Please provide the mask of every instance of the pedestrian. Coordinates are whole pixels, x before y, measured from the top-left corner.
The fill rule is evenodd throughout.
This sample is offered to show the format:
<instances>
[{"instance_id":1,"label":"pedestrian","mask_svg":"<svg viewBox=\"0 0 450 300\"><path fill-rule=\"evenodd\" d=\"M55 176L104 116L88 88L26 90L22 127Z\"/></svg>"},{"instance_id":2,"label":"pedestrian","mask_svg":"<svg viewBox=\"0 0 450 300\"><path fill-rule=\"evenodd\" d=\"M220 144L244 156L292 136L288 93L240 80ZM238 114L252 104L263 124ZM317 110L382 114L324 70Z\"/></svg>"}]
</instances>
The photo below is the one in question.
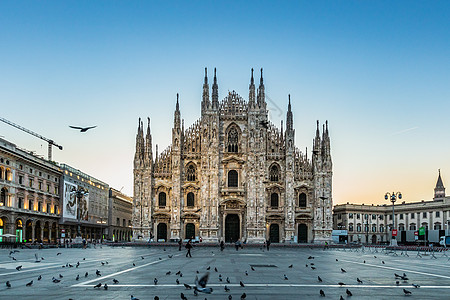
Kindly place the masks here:
<instances>
[{"instance_id":1,"label":"pedestrian","mask_svg":"<svg viewBox=\"0 0 450 300\"><path fill-rule=\"evenodd\" d=\"M236 251L238 251L240 246L240 240L238 239L235 243L235 247Z\"/></svg>"},{"instance_id":2,"label":"pedestrian","mask_svg":"<svg viewBox=\"0 0 450 300\"><path fill-rule=\"evenodd\" d=\"M220 243L220 250L223 251L224 249L224 243L223 239Z\"/></svg>"},{"instance_id":3,"label":"pedestrian","mask_svg":"<svg viewBox=\"0 0 450 300\"><path fill-rule=\"evenodd\" d=\"M192 257L191 255L191 251L190 253L192 247L193 247L191 243L191 239L188 239L190 240L186 243L185 247L187 250L186 257Z\"/></svg>"},{"instance_id":4,"label":"pedestrian","mask_svg":"<svg viewBox=\"0 0 450 300\"><path fill-rule=\"evenodd\" d=\"M182 243L181 237L178 242L179 247L179 251L181 251Z\"/></svg>"},{"instance_id":5,"label":"pedestrian","mask_svg":"<svg viewBox=\"0 0 450 300\"><path fill-rule=\"evenodd\" d=\"M270 249L270 244L271 244L270 240L267 240L266 244L267 250L268 252Z\"/></svg>"},{"instance_id":6,"label":"pedestrian","mask_svg":"<svg viewBox=\"0 0 450 300\"><path fill-rule=\"evenodd\" d=\"M83 248L84 249L86 249L86 245L87 245L86 239L84 239L82 240Z\"/></svg>"}]
</instances>

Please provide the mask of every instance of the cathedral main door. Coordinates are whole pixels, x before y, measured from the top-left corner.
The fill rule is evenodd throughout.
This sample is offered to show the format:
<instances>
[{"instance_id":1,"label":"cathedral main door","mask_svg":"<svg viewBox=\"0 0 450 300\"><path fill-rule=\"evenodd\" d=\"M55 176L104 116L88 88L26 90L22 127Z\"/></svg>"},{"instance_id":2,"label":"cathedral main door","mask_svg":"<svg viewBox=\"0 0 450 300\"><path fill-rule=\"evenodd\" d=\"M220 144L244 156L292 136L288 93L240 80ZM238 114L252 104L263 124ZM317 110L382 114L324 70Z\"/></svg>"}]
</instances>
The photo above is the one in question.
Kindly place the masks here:
<instances>
[{"instance_id":1,"label":"cathedral main door","mask_svg":"<svg viewBox=\"0 0 450 300\"><path fill-rule=\"evenodd\" d=\"M298 242L301 243L307 243L308 241L308 232L307 225L305 224L299 224L298 227Z\"/></svg>"},{"instance_id":2,"label":"cathedral main door","mask_svg":"<svg viewBox=\"0 0 450 300\"><path fill-rule=\"evenodd\" d=\"M225 223L225 242L234 242L240 239L240 223L239 216L236 214L229 214L226 216Z\"/></svg>"},{"instance_id":3,"label":"cathedral main door","mask_svg":"<svg viewBox=\"0 0 450 300\"><path fill-rule=\"evenodd\" d=\"M165 223L159 223L157 227L157 240L162 240L163 238L166 242L167 240L167 224Z\"/></svg>"},{"instance_id":4,"label":"cathedral main door","mask_svg":"<svg viewBox=\"0 0 450 300\"><path fill-rule=\"evenodd\" d=\"M269 234L269 239L271 243L279 243L279 225L277 224L272 224L270 225Z\"/></svg>"}]
</instances>

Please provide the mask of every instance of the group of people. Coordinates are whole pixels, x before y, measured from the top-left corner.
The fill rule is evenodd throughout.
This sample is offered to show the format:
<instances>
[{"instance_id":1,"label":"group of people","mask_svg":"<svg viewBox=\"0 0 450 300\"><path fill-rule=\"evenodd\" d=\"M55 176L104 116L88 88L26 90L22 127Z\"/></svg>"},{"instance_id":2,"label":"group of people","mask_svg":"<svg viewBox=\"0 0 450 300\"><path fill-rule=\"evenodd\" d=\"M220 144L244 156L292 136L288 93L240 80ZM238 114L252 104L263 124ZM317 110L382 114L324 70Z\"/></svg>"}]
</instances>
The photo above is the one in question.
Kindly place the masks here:
<instances>
[{"instance_id":1,"label":"group of people","mask_svg":"<svg viewBox=\"0 0 450 300\"><path fill-rule=\"evenodd\" d=\"M186 253L186 257L192 257L191 252L192 247L193 249L192 239L190 239L186 242L185 247L187 251ZM243 249L243 245L240 239L239 239L234 243L235 245L236 252L237 251L240 249L238 248ZM270 250L270 246L271 244L270 240L268 240L264 242L264 246L267 250L268 251ZM225 247L225 243L222 239L219 244L221 252L222 251L223 251ZM183 243L181 239L178 240L179 251L181 251Z\"/></svg>"}]
</instances>

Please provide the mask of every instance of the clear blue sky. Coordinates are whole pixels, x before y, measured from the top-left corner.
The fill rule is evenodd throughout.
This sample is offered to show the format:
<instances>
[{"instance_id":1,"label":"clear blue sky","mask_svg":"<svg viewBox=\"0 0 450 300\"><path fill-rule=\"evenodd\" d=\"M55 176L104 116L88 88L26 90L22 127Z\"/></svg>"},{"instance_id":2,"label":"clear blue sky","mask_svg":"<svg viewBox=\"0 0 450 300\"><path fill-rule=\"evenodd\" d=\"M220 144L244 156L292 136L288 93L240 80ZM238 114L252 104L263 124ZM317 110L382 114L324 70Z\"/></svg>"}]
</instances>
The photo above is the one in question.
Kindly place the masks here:
<instances>
[{"instance_id":1,"label":"clear blue sky","mask_svg":"<svg viewBox=\"0 0 450 300\"><path fill-rule=\"evenodd\" d=\"M286 117L287 95L291 94L296 132L296 144L300 149L311 148L315 129L315 120L329 120L334 168L334 203L352 202L365 203L383 202L384 192L402 190L406 201L431 199L437 177L437 168L441 168L444 184L450 185L450 121L450 3L446 1L333 1L251 2L181 1L177 2L123 1L0 1L0 82L1 116L52 139L64 146L64 151L54 150L54 159L71 165L132 195L132 166L138 117L151 117L154 146L157 142L161 150L169 145L176 93L180 93L180 108L187 127L199 118L204 66L218 69L219 97L223 98L229 90L235 90L247 100L250 69L263 67L267 94L270 98L271 120L276 124ZM0 122L0 135L22 147L46 156L46 143ZM85 135L69 129L68 125L99 125Z\"/></svg>"}]
</instances>

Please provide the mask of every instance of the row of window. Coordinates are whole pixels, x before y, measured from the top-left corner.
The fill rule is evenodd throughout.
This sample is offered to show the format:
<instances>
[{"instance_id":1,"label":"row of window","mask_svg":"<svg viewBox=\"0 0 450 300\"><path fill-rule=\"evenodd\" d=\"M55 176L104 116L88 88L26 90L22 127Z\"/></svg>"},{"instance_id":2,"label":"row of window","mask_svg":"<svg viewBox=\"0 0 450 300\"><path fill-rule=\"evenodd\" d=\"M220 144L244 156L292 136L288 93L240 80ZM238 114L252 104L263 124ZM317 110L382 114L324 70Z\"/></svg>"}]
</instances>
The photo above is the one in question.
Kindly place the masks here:
<instances>
[{"instance_id":1,"label":"row of window","mask_svg":"<svg viewBox=\"0 0 450 300\"><path fill-rule=\"evenodd\" d=\"M120 218L116 218L116 226L120 226ZM126 227L126 219L122 219L122 227ZM131 220L128 220L128 227L131 227Z\"/></svg>"},{"instance_id":2,"label":"row of window","mask_svg":"<svg viewBox=\"0 0 450 300\"><path fill-rule=\"evenodd\" d=\"M434 230L440 230L443 228L442 227L441 223L437 222L436 222L433 227ZM414 223L409 225L409 230L417 230L417 226ZM356 232L362 232L362 225L357 223L356 228ZM371 227L371 232L377 232L377 226L373 223ZM399 224L398 229L400 231L405 231L405 225L403 224ZM354 227L353 223L350 223L348 229L350 232L354 232ZM369 232L369 226L368 224L364 224L364 232ZM380 224L379 228L379 232L384 232L385 228L385 226ZM422 223L422 227L424 227L426 231L427 230L429 229L428 224L429 223ZM392 224L389 225L389 230L391 230Z\"/></svg>"},{"instance_id":3,"label":"row of window","mask_svg":"<svg viewBox=\"0 0 450 300\"><path fill-rule=\"evenodd\" d=\"M401 213L395 215L398 216L400 220L403 220L404 219L404 215L408 215L406 214ZM422 212L422 216L423 218L427 218L428 216L428 212ZM415 219L415 217L416 213L410 213L410 217L411 219ZM440 212L438 211L435 212L435 217L438 218L440 217ZM376 214L372 214L371 217L372 220L376 220L377 215ZM349 219L353 219L354 218L354 214L353 213L349 213ZM356 219L361 219L361 216L362 214L356 213ZM363 214L365 221L366 220L369 218L369 214ZM381 215L378 215L380 220L384 220L384 216L380 214ZM337 217L338 219L342 219L341 214L338 214ZM389 220L392 220L392 215L390 213L389 217ZM429 213L432 214L432 212Z\"/></svg>"},{"instance_id":4,"label":"row of window","mask_svg":"<svg viewBox=\"0 0 450 300\"><path fill-rule=\"evenodd\" d=\"M37 206L33 206L33 200L28 200L27 204L23 198L18 198L17 204L17 208L23 209L27 209L42 212L53 213L57 214L58 212L58 206L53 204L53 208L51 204L52 203L47 203L45 208L47 208L44 210L43 202L39 201L37 202ZM8 194L6 189L4 188L3 187L0 193L0 206L7 206L8 204ZM27 205L25 208L25 203Z\"/></svg>"},{"instance_id":5,"label":"row of window","mask_svg":"<svg viewBox=\"0 0 450 300\"><path fill-rule=\"evenodd\" d=\"M10 169L8 168L5 169L2 165L0 168L0 179L3 180L12 181L12 173Z\"/></svg>"},{"instance_id":6,"label":"row of window","mask_svg":"<svg viewBox=\"0 0 450 300\"><path fill-rule=\"evenodd\" d=\"M362 230L362 226L361 224L357 224L356 227L356 232L361 232ZM349 226L349 231L352 232L354 231L354 227L353 223L350 223ZM364 232L369 232L369 226L368 224L364 224ZM371 229L373 230L370 232L377 232L377 226L374 224L373 224ZM385 228L384 229L384 225L380 225L379 228L379 232L384 232Z\"/></svg>"},{"instance_id":7,"label":"row of window","mask_svg":"<svg viewBox=\"0 0 450 300\"><path fill-rule=\"evenodd\" d=\"M372 220L376 220L377 216L378 216L380 220L382 220L384 219L384 215L382 215L372 214L371 217ZM354 214L353 213L349 213L349 219L353 219L354 218ZM361 219L361 216L362 214L356 213L356 219ZM365 220L369 219L369 214L363 214L363 215ZM341 215L339 213L338 215L338 219L341 219Z\"/></svg>"}]
</instances>

